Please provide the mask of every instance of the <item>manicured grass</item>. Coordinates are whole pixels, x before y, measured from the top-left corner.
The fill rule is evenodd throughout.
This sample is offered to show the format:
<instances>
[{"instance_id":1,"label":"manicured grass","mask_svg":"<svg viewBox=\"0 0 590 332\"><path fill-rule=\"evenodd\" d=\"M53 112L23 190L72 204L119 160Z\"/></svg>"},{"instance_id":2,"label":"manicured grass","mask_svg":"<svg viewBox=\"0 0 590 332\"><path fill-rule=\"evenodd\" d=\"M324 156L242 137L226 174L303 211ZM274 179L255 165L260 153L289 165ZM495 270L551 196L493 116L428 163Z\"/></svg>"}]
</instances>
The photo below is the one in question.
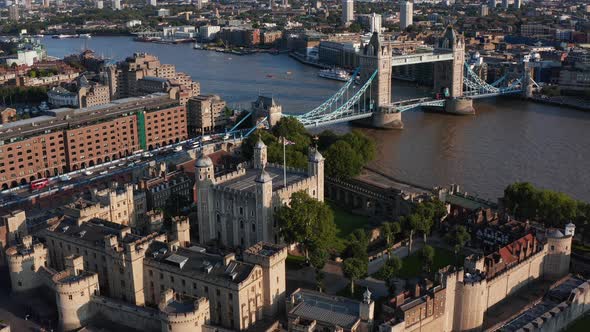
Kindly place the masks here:
<instances>
[{"instance_id":1,"label":"manicured grass","mask_svg":"<svg viewBox=\"0 0 590 332\"><path fill-rule=\"evenodd\" d=\"M590 315L587 315L583 317L574 322L574 323L565 330L565 332L585 332L589 331L590 323Z\"/></svg>"},{"instance_id":2,"label":"manicured grass","mask_svg":"<svg viewBox=\"0 0 590 332\"><path fill-rule=\"evenodd\" d=\"M409 278L418 276L422 273L423 265L423 260L419 251L403 259L403 263L402 268L400 272L400 277L405 278ZM456 262L454 253L445 249L441 248L435 247L435 256L433 262L433 266L431 272L437 271L442 268L448 265L454 264Z\"/></svg>"},{"instance_id":3,"label":"manicured grass","mask_svg":"<svg viewBox=\"0 0 590 332\"><path fill-rule=\"evenodd\" d=\"M572 246L574 251L586 252L590 252L590 246L581 244L579 243L574 243Z\"/></svg>"},{"instance_id":4,"label":"manicured grass","mask_svg":"<svg viewBox=\"0 0 590 332\"><path fill-rule=\"evenodd\" d=\"M364 216L360 216L352 214L348 212L342 208L333 203L328 202L329 206L333 210L334 214L334 219L337 229L336 239L334 244L331 246L335 249L340 252L346 248L347 242L347 238L354 230L359 229L363 229L368 223L368 218Z\"/></svg>"},{"instance_id":5,"label":"manicured grass","mask_svg":"<svg viewBox=\"0 0 590 332\"><path fill-rule=\"evenodd\" d=\"M422 275L423 269L423 260L419 251L402 260L402 267L399 273L398 277L403 278L413 278ZM435 247L435 256L433 262L433 266L431 270L431 275L434 275L434 273L445 266L455 264L456 262L455 254L451 251L441 248ZM372 276L377 277L380 271L378 271ZM462 257L458 258L462 260Z\"/></svg>"}]
</instances>

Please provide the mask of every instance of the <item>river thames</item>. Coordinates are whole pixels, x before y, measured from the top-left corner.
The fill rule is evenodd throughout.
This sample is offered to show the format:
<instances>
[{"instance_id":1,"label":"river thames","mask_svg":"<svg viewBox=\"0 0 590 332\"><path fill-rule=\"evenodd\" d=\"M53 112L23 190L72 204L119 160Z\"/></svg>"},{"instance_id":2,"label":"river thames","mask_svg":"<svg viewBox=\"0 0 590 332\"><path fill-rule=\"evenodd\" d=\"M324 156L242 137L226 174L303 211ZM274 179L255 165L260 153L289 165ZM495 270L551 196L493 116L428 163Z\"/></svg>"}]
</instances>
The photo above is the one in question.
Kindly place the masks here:
<instances>
[{"instance_id":1,"label":"river thames","mask_svg":"<svg viewBox=\"0 0 590 332\"><path fill-rule=\"evenodd\" d=\"M494 199L500 196L507 185L516 181L528 181L538 186L567 193L579 199L590 201L590 112L533 103L513 98L493 98L476 102L477 115L465 117L418 112L407 112L403 114L405 129L398 131L362 129L378 142L378 156L371 166L398 179L426 186L460 184L467 191L482 197ZM129 37L95 37L89 40L75 39L56 40L46 37L44 41L49 55L59 57L77 52L86 46L99 54L119 61L135 52L147 52L158 56L162 62L176 65L177 70L185 72L201 83L202 94L218 94L235 107L245 107L260 94L271 95L282 105L285 112L304 112L318 105L336 91L341 83L317 77L317 69L303 65L285 55L260 54L247 56L238 56L192 49L190 44L180 45L167 45L135 42ZM429 89L393 81L394 100L429 95ZM326 129L348 130L348 125Z\"/></svg>"}]
</instances>

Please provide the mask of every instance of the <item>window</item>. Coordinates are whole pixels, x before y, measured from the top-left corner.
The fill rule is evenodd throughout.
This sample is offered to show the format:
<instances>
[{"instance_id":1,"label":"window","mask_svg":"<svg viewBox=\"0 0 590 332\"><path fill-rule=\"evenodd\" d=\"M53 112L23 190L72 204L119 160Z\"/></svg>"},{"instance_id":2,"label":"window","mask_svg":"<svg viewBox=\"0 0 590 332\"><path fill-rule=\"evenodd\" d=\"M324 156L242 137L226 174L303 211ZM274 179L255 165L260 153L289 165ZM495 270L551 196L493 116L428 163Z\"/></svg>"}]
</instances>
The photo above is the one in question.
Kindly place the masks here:
<instances>
[{"instance_id":1,"label":"window","mask_svg":"<svg viewBox=\"0 0 590 332\"><path fill-rule=\"evenodd\" d=\"M68 295L68 299L71 300L73 299L72 295Z\"/></svg>"}]
</instances>

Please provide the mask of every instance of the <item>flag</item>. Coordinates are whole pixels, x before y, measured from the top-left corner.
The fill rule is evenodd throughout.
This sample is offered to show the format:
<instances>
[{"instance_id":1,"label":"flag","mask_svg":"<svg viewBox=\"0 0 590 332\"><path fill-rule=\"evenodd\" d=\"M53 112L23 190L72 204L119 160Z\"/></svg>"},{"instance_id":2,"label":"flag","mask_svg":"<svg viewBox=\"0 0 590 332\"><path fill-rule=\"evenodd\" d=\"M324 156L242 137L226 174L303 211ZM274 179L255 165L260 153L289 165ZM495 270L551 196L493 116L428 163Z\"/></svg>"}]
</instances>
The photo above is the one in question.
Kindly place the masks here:
<instances>
[{"instance_id":1,"label":"flag","mask_svg":"<svg viewBox=\"0 0 590 332\"><path fill-rule=\"evenodd\" d=\"M290 141L284 137L281 139L283 140L283 144L286 145L294 145L297 143Z\"/></svg>"}]
</instances>

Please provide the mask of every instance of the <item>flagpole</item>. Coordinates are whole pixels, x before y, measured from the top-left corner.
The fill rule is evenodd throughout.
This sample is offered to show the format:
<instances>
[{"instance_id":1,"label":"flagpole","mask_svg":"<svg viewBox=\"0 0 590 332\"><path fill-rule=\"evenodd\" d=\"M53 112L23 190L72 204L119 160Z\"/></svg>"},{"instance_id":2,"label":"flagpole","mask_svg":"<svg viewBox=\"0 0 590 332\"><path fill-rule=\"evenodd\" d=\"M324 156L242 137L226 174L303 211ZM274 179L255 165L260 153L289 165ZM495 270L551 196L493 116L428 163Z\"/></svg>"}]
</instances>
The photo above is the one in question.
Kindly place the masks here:
<instances>
[{"instance_id":1,"label":"flagpole","mask_svg":"<svg viewBox=\"0 0 590 332\"><path fill-rule=\"evenodd\" d=\"M287 185L286 172L286 149L285 145L286 141L285 137L282 138L283 142L283 152L284 166L283 170L284 180L284 187L288 186Z\"/></svg>"}]
</instances>

